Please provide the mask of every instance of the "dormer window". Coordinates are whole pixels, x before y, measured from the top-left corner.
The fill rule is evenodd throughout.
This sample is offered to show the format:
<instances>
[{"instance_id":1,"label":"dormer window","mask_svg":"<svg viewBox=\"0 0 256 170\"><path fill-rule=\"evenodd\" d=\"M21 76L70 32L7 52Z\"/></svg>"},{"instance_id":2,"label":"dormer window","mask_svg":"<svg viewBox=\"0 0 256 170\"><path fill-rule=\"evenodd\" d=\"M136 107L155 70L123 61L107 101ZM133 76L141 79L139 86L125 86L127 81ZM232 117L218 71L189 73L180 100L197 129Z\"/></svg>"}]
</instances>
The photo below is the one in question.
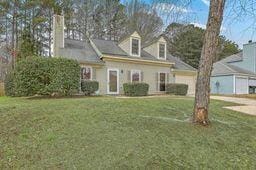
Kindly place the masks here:
<instances>
[{"instance_id":1,"label":"dormer window","mask_svg":"<svg viewBox=\"0 0 256 170\"><path fill-rule=\"evenodd\" d=\"M166 44L160 43L159 44L159 52L158 56L159 54L159 59L166 59Z\"/></svg>"},{"instance_id":2,"label":"dormer window","mask_svg":"<svg viewBox=\"0 0 256 170\"><path fill-rule=\"evenodd\" d=\"M138 56L136 57L140 56L140 39L135 38L131 38L131 55L134 56Z\"/></svg>"}]
</instances>

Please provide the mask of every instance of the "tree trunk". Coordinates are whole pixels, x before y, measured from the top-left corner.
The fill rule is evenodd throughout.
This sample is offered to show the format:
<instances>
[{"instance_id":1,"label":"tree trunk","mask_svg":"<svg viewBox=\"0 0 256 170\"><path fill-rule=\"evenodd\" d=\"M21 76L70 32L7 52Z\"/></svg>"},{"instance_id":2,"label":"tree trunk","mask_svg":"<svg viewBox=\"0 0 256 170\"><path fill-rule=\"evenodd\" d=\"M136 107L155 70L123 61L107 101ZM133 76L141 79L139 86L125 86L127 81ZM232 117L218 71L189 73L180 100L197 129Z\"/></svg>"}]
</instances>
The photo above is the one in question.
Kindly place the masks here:
<instances>
[{"instance_id":1,"label":"tree trunk","mask_svg":"<svg viewBox=\"0 0 256 170\"><path fill-rule=\"evenodd\" d=\"M193 118L193 122L196 123L204 125L208 125L209 123L208 115L210 98L210 78L212 70L213 62L216 56L217 52L218 43L218 39L220 32L221 24L223 19L223 15L225 3L226 0L211 0L210 3L210 9L209 13L207 26L204 39L204 44L202 49L197 78L196 89L195 101Z\"/></svg>"}]
</instances>

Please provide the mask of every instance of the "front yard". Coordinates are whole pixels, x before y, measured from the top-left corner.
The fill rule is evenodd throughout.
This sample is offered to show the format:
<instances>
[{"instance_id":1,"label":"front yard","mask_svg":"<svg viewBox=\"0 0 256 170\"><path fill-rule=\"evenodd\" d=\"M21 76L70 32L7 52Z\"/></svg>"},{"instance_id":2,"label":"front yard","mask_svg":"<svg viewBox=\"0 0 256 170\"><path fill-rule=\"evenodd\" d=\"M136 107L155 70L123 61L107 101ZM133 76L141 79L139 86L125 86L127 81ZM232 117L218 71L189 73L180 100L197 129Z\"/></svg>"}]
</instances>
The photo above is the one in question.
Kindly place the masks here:
<instances>
[{"instance_id":1,"label":"front yard","mask_svg":"<svg viewBox=\"0 0 256 170\"><path fill-rule=\"evenodd\" d=\"M1 97L0 102L0 169L10 168L15 169L19 168L28 169L121 169L171 169L175 168L188 169L256 169L256 117L250 116L221 108L231 104L220 101L212 101L210 117L212 121L212 125L206 128L190 124L187 121L191 114L193 103L193 98L173 97L165 97L142 99L119 99L111 97L102 97L84 98L27 100L29 99Z\"/></svg>"}]
</instances>

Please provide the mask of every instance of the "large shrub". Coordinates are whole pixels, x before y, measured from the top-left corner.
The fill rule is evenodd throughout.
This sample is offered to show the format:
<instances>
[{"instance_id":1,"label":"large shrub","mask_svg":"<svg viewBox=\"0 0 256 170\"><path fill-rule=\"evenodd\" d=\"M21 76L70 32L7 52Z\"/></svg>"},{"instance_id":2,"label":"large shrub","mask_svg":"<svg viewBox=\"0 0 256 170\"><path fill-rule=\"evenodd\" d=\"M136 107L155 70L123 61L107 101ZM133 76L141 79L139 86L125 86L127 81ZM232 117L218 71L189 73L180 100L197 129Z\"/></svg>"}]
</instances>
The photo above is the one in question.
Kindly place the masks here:
<instances>
[{"instance_id":1,"label":"large shrub","mask_svg":"<svg viewBox=\"0 0 256 170\"><path fill-rule=\"evenodd\" d=\"M5 77L4 85L5 95L9 96L13 96L15 95L14 86L14 72L13 70L9 70L7 75Z\"/></svg>"},{"instance_id":2,"label":"large shrub","mask_svg":"<svg viewBox=\"0 0 256 170\"><path fill-rule=\"evenodd\" d=\"M90 95L96 92L99 88L99 83L97 81L83 80L81 83L81 88L82 92L86 95Z\"/></svg>"},{"instance_id":3,"label":"large shrub","mask_svg":"<svg viewBox=\"0 0 256 170\"><path fill-rule=\"evenodd\" d=\"M186 84L176 84L172 83L174 84L167 84L166 88L166 92L167 94L182 95L186 95L188 91L188 85Z\"/></svg>"},{"instance_id":4,"label":"large shrub","mask_svg":"<svg viewBox=\"0 0 256 170\"><path fill-rule=\"evenodd\" d=\"M148 95L149 85L146 83L136 82L132 82L134 83L125 83L123 84L124 94L127 96L144 96Z\"/></svg>"},{"instance_id":5,"label":"large shrub","mask_svg":"<svg viewBox=\"0 0 256 170\"><path fill-rule=\"evenodd\" d=\"M4 90L4 82L3 84L0 80L0 96L4 96L5 95Z\"/></svg>"},{"instance_id":6,"label":"large shrub","mask_svg":"<svg viewBox=\"0 0 256 170\"><path fill-rule=\"evenodd\" d=\"M8 73L6 80L6 94L12 96L30 96L38 94L41 95L58 95L62 96L65 95L69 95L78 91L79 87L80 73L80 66L76 61L63 58L55 58L33 57L28 57L28 58L20 60L16 65L14 70Z\"/></svg>"}]
</instances>

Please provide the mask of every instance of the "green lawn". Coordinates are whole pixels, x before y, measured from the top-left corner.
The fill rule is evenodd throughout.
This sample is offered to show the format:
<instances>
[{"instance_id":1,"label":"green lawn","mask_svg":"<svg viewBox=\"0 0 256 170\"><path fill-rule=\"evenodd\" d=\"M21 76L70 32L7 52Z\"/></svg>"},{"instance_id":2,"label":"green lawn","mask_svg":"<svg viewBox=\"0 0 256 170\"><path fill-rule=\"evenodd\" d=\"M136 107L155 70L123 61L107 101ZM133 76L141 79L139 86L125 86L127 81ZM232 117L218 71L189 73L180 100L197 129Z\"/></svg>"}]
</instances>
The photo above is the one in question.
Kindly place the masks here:
<instances>
[{"instance_id":1,"label":"green lawn","mask_svg":"<svg viewBox=\"0 0 256 170\"><path fill-rule=\"evenodd\" d=\"M218 101L212 101L210 118L212 122L210 127L200 127L187 122L193 106L193 98L171 97L165 97L142 99L119 99L112 97L102 97L62 99L51 99L31 100L19 98L13 98L1 97L0 102L0 169L12 168L33 169L126 169L231 169L256 169L256 117L251 116L223 109L221 108L231 104Z\"/></svg>"}]
</instances>

